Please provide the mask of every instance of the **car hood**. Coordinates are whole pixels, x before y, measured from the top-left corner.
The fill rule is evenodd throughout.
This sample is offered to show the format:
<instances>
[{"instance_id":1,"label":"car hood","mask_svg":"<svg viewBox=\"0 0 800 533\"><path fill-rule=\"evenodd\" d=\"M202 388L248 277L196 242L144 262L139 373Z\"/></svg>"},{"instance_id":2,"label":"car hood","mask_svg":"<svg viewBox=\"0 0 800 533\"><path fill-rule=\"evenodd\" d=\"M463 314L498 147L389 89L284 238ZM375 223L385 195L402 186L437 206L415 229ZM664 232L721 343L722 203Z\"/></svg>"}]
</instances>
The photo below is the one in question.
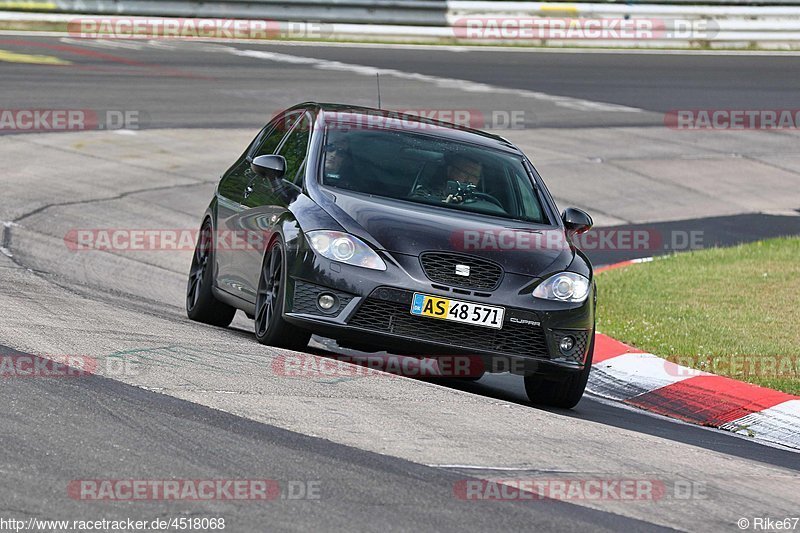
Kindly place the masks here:
<instances>
[{"instance_id":1,"label":"car hood","mask_svg":"<svg viewBox=\"0 0 800 533\"><path fill-rule=\"evenodd\" d=\"M506 221L429 206L336 190L328 193L329 202L322 206L344 229L370 243L377 248L390 252L417 256L426 251L445 251L474 255L497 262L508 272L536 277L569 266L574 257L574 249L567 244L563 229L556 227L545 229L517 221Z\"/></svg>"}]
</instances>

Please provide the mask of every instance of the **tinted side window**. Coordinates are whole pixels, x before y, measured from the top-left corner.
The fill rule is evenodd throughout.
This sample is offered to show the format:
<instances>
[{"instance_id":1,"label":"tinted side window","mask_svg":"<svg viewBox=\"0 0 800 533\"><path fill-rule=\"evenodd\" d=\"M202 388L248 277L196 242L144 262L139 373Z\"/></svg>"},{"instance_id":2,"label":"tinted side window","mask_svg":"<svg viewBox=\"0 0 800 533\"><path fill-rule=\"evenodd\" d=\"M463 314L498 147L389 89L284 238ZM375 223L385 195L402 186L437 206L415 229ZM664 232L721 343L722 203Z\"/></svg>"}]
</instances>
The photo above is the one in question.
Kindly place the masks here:
<instances>
[{"instance_id":1,"label":"tinted side window","mask_svg":"<svg viewBox=\"0 0 800 533\"><path fill-rule=\"evenodd\" d=\"M516 182L517 188L520 194L523 206L523 215L530 220L544 223L546 219L543 214L540 202L535 196L535 191L531 188L528 176L521 176L515 172L514 175Z\"/></svg>"},{"instance_id":2,"label":"tinted side window","mask_svg":"<svg viewBox=\"0 0 800 533\"><path fill-rule=\"evenodd\" d=\"M301 112L293 112L277 119L272 125L271 129L268 127L254 144L254 148L249 155L252 158L262 155L269 155L274 154L276 149L285 135L296 121Z\"/></svg>"},{"instance_id":3,"label":"tinted side window","mask_svg":"<svg viewBox=\"0 0 800 533\"><path fill-rule=\"evenodd\" d=\"M278 152L286 159L286 172L284 177L286 180L294 182L298 172L304 163L309 143L310 131L310 118L306 114L295 129L289 135Z\"/></svg>"},{"instance_id":4,"label":"tinted side window","mask_svg":"<svg viewBox=\"0 0 800 533\"><path fill-rule=\"evenodd\" d=\"M266 137L274 130L274 124L268 123L251 142L247 149L246 155L250 157L263 142Z\"/></svg>"},{"instance_id":5,"label":"tinted side window","mask_svg":"<svg viewBox=\"0 0 800 533\"><path fill-rule=\"evenodd\" d=\"M304 186L303 185L303 179L307 162L307 160L302 163L302 164L297 173L293 181L294 184L300 187Z\"/></svg>"}]
</instances>

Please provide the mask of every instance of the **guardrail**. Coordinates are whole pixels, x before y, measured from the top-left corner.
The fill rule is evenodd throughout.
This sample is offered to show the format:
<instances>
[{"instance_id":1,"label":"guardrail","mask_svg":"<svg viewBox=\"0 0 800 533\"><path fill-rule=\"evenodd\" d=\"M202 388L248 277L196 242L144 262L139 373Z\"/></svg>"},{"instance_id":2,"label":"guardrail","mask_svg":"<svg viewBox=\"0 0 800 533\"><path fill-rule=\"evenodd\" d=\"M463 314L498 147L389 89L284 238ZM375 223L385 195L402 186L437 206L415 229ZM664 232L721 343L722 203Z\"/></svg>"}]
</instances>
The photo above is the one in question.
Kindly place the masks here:
<instances>
[{"instance_id":1,"label":"guardrail","mask_svg":"<svg viewBox=\"0 0 800 533\"><path fill-rule=\"evenodd\" d=\"M450 0L283 0L219 0L212 2L171 0L164 2L145 0L82 1L54 0L48 14L0 12L2 27L15 29L13 24L36 18L57 27L76 17L65 12L117 17L145 16L154 17L182 17L300 21L321 25L316 34L324 40L364 40L484 44L613 47L683 47L756 46L772 48L800 48L800 6L709 6L656 4L501 2ZM612 27L617 24L636 27L640 31L629 36L617 35ZM594 37L597 24L607 30Z\"/></svg>"},{"instance_id":2,"label":"guardrail","mask_svg":"<svg viewBox=\"0 0 800 533\"><path fill-rule=\"evenodd\" d=\"M701 5L669 5L654 3L577 3L482 1L451 0L447 2L448 15L504 15L519 16L562 16L583 17L668 16L679 18L721 18L740 17L757 18L800 17L800 5L796 7L790 5L780 6L749 6L739 5L735 6Z\"/></svg>"},{"instance_id":3,"label":"guardrail","mask_svg":"<svg viewBox=\"0 0 800 533\"><path fill-rule=\"evenodd\" d=\"M788 5L800 5L800 0L606 0L604 4L632 5L641 4L687 4L700 6L711 5L755 6ZM522 3L504 0L481 0L473 3L501 4L506 3ZM560 4L558 3L571 4L575 2L572 0L550 0L549 4Z\"/></svg>"},{"instance_id":4,"label":"guardrail","mask_svg":"<svg viewBox=\"0 0 800 533\"><path fill-rule=\"evenodd\" d=\"M714 6L651 4L519 2L495 2L452 0L448 3L448 25L464 38L479 38L482 32L500 42L523 42L525 35L534 35L527 40L538 44L561 45L667 46L684 45L705 46L739 44L748 45L756 44L790 48L800 47L800 6L785 5L779 6ZM591 22L602 22L617 21L629 27L639 25L639 36L649 33L648 37L583 39L555 38L563 26L574 24L577 33L584 29L587 34ZM551 26L539 22L551 20Z\"/></svg>"},{"instance_id":5,"label":"guardrail","mask_svg":"<svg viewBox=\"0 0 800 533\"><path fill-rule=\"evenodd\" d=\"M180 0L0 0L0 9L61 13L70 13L143 16L254 19L262 19L286 21L305 21L376 24L392 24L430 26L446 26L446 0L216 0L212 1Z\"/></svg>"}]
</instances>

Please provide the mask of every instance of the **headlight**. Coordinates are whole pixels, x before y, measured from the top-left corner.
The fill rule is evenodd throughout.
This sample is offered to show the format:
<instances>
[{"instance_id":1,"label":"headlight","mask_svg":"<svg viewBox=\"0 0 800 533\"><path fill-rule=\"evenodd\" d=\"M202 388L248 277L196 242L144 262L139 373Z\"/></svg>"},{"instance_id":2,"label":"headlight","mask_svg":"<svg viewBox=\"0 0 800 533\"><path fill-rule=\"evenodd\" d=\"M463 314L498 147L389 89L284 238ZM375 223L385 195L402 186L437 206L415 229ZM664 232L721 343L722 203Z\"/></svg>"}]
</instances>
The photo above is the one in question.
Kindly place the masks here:
<instances>
[{"instance_id":1,"label":"headlight","mask_svg":"<svg viewBox=\"0 0 800 533\"><path fill-rule=\"evenodd\" d=\"M582 302L588 297L590 282L586 277L575 273L567 272L562 272L548 278L535 288L533 292L534 297L551 300L555 300L569 302Z\"/></svg>"},{"instance_id":2,"label":"headlight","mask_svg":"<svg viewBox=\"0 0 800 533\"><path fill-rule=\"evenodd\" d=\"M346 233L334 231L319 230L306 233L307 240L315 251L324 257L332 260L375 270L386 270L386 265L379 255L363 241L352 235Z\"/></svg>"}]
</instances>

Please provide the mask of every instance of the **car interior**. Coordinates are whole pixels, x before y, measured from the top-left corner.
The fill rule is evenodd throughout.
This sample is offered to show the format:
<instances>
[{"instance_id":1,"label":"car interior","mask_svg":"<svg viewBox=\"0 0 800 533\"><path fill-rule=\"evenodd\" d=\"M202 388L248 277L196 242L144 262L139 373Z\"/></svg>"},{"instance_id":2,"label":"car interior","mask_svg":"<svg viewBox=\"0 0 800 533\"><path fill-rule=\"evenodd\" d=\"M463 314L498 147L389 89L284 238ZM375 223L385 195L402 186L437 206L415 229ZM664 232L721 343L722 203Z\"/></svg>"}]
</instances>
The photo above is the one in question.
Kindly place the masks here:
<instances>
[{"instance_id":1,"label":"car interior","mask_svg":"<svg viewBox=\"0 0 800 533\"><path fill-rule=\"evenodd\" d=\"M338 126L327 131L326 150L323 156L323 184L360 193L422 203L539 223L546 222L539 199L520 160L509 154L416 132L412 133L381 128L358 128L349 129ZM476 185L447 179L448 162L454 157L464 157L480 164L480 178ZM343 162L337 172L328 171L324 160L330 146L339 146ZM449 196L458 196L462 201L444 201Z\"/></svg>"}]
</instances>

